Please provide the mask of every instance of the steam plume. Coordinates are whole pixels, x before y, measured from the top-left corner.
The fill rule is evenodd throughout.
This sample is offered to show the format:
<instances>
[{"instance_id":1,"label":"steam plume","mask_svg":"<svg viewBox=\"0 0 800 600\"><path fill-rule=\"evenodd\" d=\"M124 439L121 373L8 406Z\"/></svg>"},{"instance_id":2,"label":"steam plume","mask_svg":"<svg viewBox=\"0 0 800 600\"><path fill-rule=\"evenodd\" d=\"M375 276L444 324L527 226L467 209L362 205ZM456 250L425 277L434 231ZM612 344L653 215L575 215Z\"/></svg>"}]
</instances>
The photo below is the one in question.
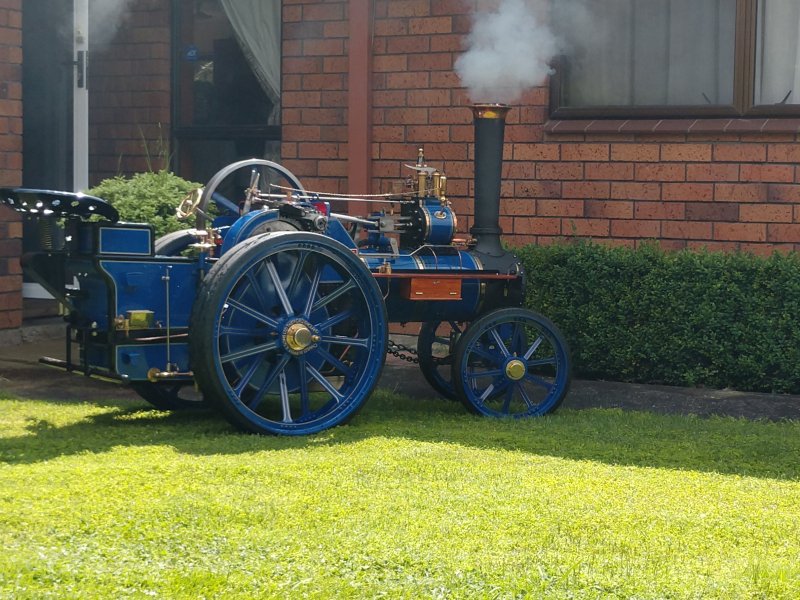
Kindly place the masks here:
<instances>
[{"instance_id":1,"label":"steam plume","mask_svg":"<svg viewBox=\"0 0 800 600\"><path fill-rule=\"evenodd\" d=\"M510 103L517 99L526 89L540 85L552 71L548 63L557 53L559 45L555 36L542 19L543 7L539 0L501 0L496 11L475 14L473 29L467 39L468 50L455 61L455 67L473 102L497 102Z\"/></svg>"},{"instance_id":2,"label":"steam plume","mask_svg":"<svg viewBox=\"0 0 800 600\"><path fill-rule=\"evenodd\" d=\"M90 30L91 41L93 45L104 45L112 41L117 32L124 22L128 15L129 11L129 7L135 0L94 0L90 2L89 10Z\"/></svg>"}]
</instances>

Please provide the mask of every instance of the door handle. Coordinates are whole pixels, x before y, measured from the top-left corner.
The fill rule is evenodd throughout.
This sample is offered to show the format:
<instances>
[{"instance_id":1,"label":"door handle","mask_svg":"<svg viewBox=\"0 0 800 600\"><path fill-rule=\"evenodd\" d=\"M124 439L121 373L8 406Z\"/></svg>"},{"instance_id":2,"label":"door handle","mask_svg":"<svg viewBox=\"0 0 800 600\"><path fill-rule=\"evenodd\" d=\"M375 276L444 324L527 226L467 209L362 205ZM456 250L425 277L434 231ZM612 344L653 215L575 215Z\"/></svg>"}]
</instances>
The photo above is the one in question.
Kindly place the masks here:
<instances>
[{"instance_id":1,"label":"door handle","mask_svg":"<svg viewBox=\"0 0 800 600\"><path fill-rule=\"evenodd\" d=\"M88 52L84 50L79 50L77 53L77 59L74 63L77 70L77 88L86 88L86 80L88 56Z\"/></svg>"}]
</instances>

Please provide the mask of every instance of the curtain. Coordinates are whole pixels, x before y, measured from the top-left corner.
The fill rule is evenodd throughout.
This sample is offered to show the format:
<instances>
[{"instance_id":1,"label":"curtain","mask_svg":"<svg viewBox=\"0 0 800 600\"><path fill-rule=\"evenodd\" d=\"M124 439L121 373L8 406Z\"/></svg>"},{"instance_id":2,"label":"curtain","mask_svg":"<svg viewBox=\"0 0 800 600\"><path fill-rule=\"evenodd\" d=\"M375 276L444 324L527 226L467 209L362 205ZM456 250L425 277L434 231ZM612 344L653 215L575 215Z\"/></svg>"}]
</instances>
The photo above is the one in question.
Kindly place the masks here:
<instances>
[{"instance_id":1,"label":"curtain","mask_svg":"<svg viewBox=\"0 0 800 600\"><path fill-rule=\"evenodd\" d=\"M233 28L243 52L267 95L278 105L280 97L281 65L281 0L219 0Z\"/></svg>"},{"instance_id":2,"label":"curtain","mask_svg":"<svg viewBox=\"0 0 800 600\"><path fill-rule=\"evenodd\" d=\"M566 0L555 5L555 22L567 44L562 106L625 106L731 104L733 97L733 88L736 0L607 0L596 2Z\"/></svg>"},{"instance_id":3,"label":"curtain","mask_svg":"<svg viewBox=\"0 0 800 600\"><path fill-rule=\"evenodd\" d=\"M774 104L784 102L788 104L800 104L800 44L797 39L800 32L800 4L795 0L763 0L759 3L758 22L757 69L754 103L759 104Z\"/></svg>"}]
</instances>

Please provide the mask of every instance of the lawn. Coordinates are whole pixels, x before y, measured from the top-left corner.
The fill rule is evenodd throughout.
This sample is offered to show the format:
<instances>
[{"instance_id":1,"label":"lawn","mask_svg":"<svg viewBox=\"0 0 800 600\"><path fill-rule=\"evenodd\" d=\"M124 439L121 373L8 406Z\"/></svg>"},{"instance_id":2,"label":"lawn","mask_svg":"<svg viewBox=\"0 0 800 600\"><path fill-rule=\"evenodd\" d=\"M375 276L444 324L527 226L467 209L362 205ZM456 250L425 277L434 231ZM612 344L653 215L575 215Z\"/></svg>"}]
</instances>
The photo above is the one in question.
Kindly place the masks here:
<instances>
[{"instance_id":1,"label":"lawn","mask_svg":"<svg viewBox=\"0 0 800 600\"><path fill-rule=\"evenodd\" d=\"M564 411L536 420L513 422L482 419L465 414L460 406L443 400L420 400L379 391L350 425L305 439L284 439L238 434L214 415L152 412L140 404L26 401L0 396L0 598L737 598L799 598L800 587L800 424L678 417L611 410Z\"/></svg>"}]
</instances>

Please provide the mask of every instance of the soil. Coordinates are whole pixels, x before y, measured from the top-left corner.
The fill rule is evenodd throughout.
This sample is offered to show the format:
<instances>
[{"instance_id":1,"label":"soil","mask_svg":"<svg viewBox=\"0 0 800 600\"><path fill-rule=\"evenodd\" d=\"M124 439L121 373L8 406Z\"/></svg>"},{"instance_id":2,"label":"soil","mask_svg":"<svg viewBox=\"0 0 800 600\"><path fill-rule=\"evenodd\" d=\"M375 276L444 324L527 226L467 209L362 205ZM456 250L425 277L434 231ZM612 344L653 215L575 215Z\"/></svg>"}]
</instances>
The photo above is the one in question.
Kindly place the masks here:
<instances>
[{"instance_id":1,"label":"soil","mask_svg":"<svg viewBox=\"0 0 800 600\"><path fill-rule=\"evenodd\" d=\"M687 388L600 381L575 380L562 406L569 409L606 408L646 411L664 414L677 414L705 416L717 415L756 420L800 420L800 396L769 394L700 388ZM68 373L39 364L39 356L63 357L63 342L53 339L0 347L0 390L20 397L86 401L116 399L137 399L137 395L125 386ZM417 365L389 355L378 386L419 398L437 398L436 394L424 380Z\"/></svg>"}]
</instances>

